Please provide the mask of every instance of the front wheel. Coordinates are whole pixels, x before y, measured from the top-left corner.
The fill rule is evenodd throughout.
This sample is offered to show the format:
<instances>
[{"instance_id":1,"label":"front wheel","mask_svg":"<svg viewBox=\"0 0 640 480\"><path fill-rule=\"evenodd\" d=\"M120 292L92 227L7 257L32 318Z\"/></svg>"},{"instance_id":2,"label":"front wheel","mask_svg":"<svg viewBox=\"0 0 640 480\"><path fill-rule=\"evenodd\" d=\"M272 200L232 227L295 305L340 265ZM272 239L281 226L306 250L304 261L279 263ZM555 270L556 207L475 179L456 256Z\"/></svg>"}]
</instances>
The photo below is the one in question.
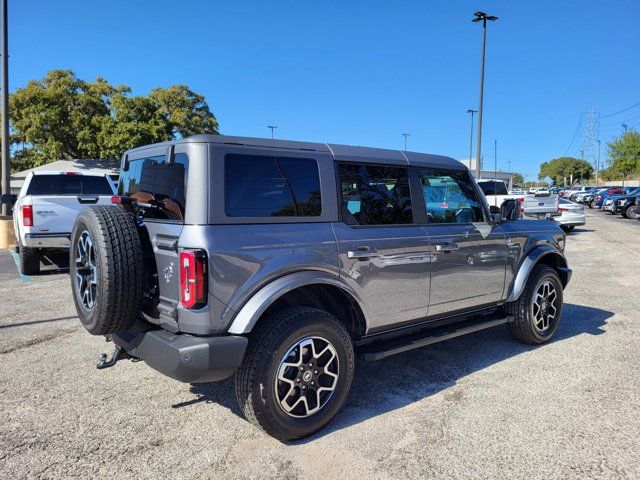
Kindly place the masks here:
<instances>
[{"instance_id":1,"label":"front wheel","mask_svg":"<svg viewBox=\"0 0 640 480\"><path fill-rule=\"evenodd\" d=\"M627 209L627 218L636 220L640 219L640 205L633 205Z\"/></svg>"},{"instance_id":2,"label":"front wheel","mask_svg":"<svg viewBox=\"0 0 640 480\"><path fill-rule=\"evenodd\" d=\"M563 287L557 272L551 267L547 265L538 265L532 271L521 295L517 301L507 304L508 313L514 318L507 325L509 331L514 338L524 343L536 345L548 341L556 331L561 317L563 304Z\"/></svg>"},{"instance_id":3,"label":"front wheel","mask_svg":"<svg viewBox=\"0 0 640 480\"><path fill-rule=\"evenodd\" d=\"M236 376L236 395L239 406L247 419L277 439L285 441L303 438L316 432L330 422L344 404L351 385L354 369L354 352L349 333L337 319L328 313L314 308L296 307L279 311L261 321L262 325L252 333L244 360Z\"/></svg>"}]
</instances>

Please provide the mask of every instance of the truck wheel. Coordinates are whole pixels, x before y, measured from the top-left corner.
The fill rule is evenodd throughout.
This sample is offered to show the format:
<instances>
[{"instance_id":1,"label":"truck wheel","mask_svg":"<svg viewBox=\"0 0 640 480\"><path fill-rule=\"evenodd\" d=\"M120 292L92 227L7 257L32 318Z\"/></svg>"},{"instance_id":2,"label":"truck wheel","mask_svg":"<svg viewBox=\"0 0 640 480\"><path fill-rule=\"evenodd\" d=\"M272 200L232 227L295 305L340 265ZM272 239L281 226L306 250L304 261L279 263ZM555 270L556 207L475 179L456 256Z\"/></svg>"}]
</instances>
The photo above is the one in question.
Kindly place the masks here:
<instances>
[{"instance_id":1,"label":"truck wheel","mask_svg":"<svg viewBox=\"0 0 640 480\"><path fill-rule=\"evenodd\" d=\"M627 217L630 219L636 219L636 220L640 219L640 206L638 205L633 205L627 209Z\"/></svg>"},{"instance_id":2,"label":"truck wheel","mask_svg":"<svg viewBox=\"0 0 640 480\"><path fill-rule=\"evenodd\" d=\"M236 395L239 406L247 419L274 437L283 441L303 438L316 432L330 422L344 404L352 382L354 367L354 350L349 334L345 328L335 317L324 311L307 307L294 307L279 311L262 321L262 327L252 333L244 360L236 376Z\"/></svg>"},{"instance_id":3,"label":"truck wheel","mask_svg":"<svg viewBox=\"0 0 640 480\"><path fill-rule=\"evenodd\" d=\"M557 272L551 267L547 265L537 265L533 270L519 299L514 302L507 304L507 311L514 319L507 324L508 330L515 339L524 343L536 345L548 341L556 331L561 317L563 304L563 287Z\"/></svg>"},{"instance_id":4,"label":"truck wheel","mask_svg":"<svg viewBox=\"0 0 640 480\"><path fill-rule=\"evenodd\" d=\"M561 229L565 232L568 233L574 230L575 226L573 225L561 225Z\"/></svg>"},{"instance_id":5,"label":"truck wheel","mask_svg":"<svg viewBox=\"0 0 640 480\"><path fill-rule=\"evenodd\" d=\"M40 254L37 249L24 247L20 247L18 250L19 262L20 273L24 275L35 275L40 273Z\"/></svg>"},{"instance_id":6,"label":"truck wheel","mask_svg":"<svg viewBox=\"0 0 640 480\"><path fill-rule=\"evenodd\" d=\"M595 202L596 201L592 200L588 203L589 208L591 209L595 208Z\"/></svg>"},{"instance_id":7,"label":"truck wheel","mask_svg":"<svg viewBox=\"0 0 640 480\"><path fill-rule=\"evenodd\" d=\"M129 328L135 320L141 308L143 289L143 260L140 241L134 219L122 208L115 206L92 206L84 208L77 217L71 237L70 260L70 273L73 295L77 313L83 325L91 334L100 335L115 333Z\"/></svg>"}]
</instances>

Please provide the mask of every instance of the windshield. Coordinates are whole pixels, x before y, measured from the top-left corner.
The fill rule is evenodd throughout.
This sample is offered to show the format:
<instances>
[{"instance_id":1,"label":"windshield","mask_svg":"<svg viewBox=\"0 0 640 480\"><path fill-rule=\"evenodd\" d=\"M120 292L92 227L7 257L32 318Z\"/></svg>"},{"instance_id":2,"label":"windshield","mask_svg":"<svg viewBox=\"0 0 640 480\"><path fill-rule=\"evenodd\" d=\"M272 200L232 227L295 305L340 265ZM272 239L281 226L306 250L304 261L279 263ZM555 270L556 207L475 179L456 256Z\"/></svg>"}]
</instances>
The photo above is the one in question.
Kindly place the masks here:
<instances>
[{"instance_id":1,"label":"windshield","mask_svg":"<svg viewBox=\"0 0 640 480\"><path fill-rule=\"evenodd\" d=\"M76 175L61 174L57 175L34 175L28 187L27 195L113 195L111 186L107 178L100 176Z\"/></svg>"},{"instance_id":2,"label":"windshield","mask_svg":"<svg viewBox=\"0 0 640 480\"><path fill-rule=\"evenodd\" d=\"M478 182L485 195L509 195L505 184L501 181L490 181L486 182Z\"/></svg>"}]
</instances>

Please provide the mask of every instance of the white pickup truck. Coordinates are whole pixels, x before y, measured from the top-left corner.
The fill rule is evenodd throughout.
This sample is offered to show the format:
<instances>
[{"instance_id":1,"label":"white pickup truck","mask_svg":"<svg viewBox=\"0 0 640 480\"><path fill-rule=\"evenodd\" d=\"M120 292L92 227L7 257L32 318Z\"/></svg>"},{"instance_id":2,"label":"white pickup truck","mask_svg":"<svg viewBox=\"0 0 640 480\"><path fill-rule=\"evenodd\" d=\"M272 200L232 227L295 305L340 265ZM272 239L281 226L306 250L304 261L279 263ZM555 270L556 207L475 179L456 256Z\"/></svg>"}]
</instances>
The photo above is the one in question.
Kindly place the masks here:
<instances>
[{"instance_id":1,"label":"white pickup truck","mask_svg":"<svg viewBox=\"0 0 640 480\"><path fill-rule=\"evenodd\" d=\"M482 179L478 181L478 183L485 195L489 206L492 210L497 211L505 200L510 199L516 199L520 201L521 205L521 209L524 216L530 216L541 217L550 214L554 216L559 215L559 198L557 194L550 194L549 191L523 194L517 195L510 195L505 184L502 180Z\"/></svg>"},{"instance_id":2,"label":"white pickup truck","mask_svg":"<svg viewBox=\"0 0 640 480\"><path fill-rule=\"evenodd\" d=\"M16 249L19 255L20 270L25 276L39 273L41 256L44 249L68 249L70 245L70 236L76 217L82 208L87 205L106 205L111 203L111 197L115 195L115 188L109 177L104 174L91 174L72 171L74 172L32 172L28 174L17 198L14 208L14 228Z\"/></svg>"}]
</instances>

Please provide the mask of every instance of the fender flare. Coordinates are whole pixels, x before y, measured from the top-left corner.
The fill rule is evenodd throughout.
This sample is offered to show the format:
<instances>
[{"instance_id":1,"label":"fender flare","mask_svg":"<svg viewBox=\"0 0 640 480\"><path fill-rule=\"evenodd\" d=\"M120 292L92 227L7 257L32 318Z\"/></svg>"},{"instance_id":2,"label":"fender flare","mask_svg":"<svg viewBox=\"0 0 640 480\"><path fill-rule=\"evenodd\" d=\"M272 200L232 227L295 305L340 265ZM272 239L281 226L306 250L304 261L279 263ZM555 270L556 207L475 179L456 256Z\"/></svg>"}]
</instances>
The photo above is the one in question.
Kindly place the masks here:
<instances>
[{"instance_id":1,"label":"fender flare","mask_svg":"<svg viewBox=\"0 0 640 480\"><path fill-rule=\"evenodd\" d=\"M561 251L549 245L542 245L534 248L526 254L524 260L521 262L516 275L510 287L508 296L506 302L512 302L518 299L524 290L527 281L533 269L540 261L544 257L551 255L556 257L560 277L564 288L568 283L571 276L571 269L569 269L566 259Z\"/></svg>"},{"instance_id":2,"label":"fender flare","mask_svg":"<svg viewBox=\"0 0 640 480\"><path fill-rule=\"evenodd\" d=\"M320 271L304 271L285 275L272 281L255 292L236 314L228 330L230 334L249 334L260 317L276 300L285 294L299 287L315 284L333 285L341 289L356 301L363 313L367 324L367 313L364 304L354 290L337 276Z\"/></svg>"}]
</instances>

